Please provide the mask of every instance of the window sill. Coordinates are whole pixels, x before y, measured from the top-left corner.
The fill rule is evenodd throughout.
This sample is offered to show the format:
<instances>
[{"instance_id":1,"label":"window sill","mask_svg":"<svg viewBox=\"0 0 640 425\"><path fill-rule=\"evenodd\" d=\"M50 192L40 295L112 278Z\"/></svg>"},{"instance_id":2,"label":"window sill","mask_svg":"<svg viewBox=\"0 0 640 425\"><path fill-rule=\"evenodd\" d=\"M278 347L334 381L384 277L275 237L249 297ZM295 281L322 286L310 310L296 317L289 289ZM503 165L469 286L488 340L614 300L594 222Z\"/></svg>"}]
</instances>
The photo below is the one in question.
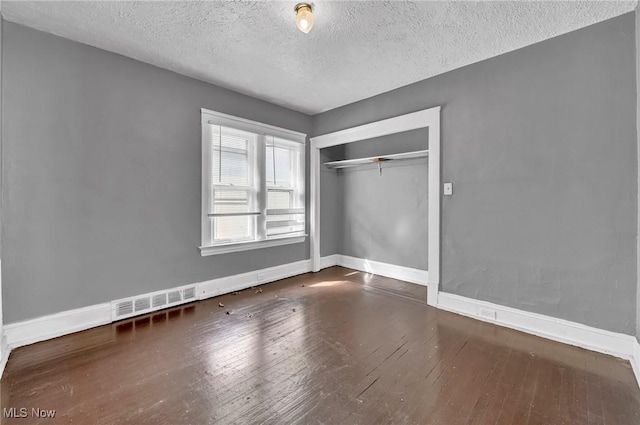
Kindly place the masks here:
<instances>
[{"instance_id":1,"label":"window sill","mask_svg":"<svg viewBox=\"0 0 640 425\"><path fill-rule=\"evenodd\" d=\"M307 235L298 235L300 236L282 237L259 241L243 242L200 247L201 256L207 256L252 250L291 244L301 243L305 241Z\"/></svg>"}]
</instances>

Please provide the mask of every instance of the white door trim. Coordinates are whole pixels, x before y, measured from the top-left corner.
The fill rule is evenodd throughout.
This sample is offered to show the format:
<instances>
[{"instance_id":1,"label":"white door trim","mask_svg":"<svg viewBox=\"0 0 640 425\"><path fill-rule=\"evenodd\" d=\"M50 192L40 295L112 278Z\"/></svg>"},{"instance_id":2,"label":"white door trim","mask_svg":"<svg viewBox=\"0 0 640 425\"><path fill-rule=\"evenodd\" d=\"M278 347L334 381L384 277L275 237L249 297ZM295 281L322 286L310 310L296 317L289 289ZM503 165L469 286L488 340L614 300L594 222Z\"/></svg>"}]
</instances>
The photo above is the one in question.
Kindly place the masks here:
<instances>
[{"instance_id":1,"label":"white door trim","mask_svg":"<svg viewBox=\"0 0 640 425\"><path fill-rule=\"evenodd\" d=\"M428 305L437 306L440 277L440 207L441 185L440 167L441 163L440 152L441 143L440 132L441 106L431 108L331 133L310 138L311 183L310 230L312 271L319 271L321 267L320 250L320 149L421 128L427 128L429 132L428 143L429 154L428 211Z\"/></svg>"}]
</instances>

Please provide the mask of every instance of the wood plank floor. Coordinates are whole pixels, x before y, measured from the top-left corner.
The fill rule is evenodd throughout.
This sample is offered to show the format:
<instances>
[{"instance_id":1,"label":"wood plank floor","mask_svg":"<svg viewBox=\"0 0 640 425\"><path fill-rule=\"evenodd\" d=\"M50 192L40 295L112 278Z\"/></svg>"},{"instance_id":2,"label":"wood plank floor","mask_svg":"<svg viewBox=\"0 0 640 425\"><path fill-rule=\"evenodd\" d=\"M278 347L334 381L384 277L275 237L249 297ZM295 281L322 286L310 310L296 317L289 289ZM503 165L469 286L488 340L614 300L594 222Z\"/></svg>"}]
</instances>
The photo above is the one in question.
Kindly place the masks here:
<instances>
[{"instance_id":1,"label":"wood plank floor","mask_svg":"<svg viewBox=\"0 0 640 425\"><path fill-rule=\"evenodd\" d=\"M307 274L262 286L262 294L249 289L238 295L228 295L16 349L12 354L0 384L2 408L28 408L28 419L2 419L2 424L166 424L170 425L237 424L507 424L640 425L640 392L627 362L431 308L424 303L424 288L337 267L314 274ZM54 419L31 417L32 408L57 410Z\"/></svg>"}]
</instances>

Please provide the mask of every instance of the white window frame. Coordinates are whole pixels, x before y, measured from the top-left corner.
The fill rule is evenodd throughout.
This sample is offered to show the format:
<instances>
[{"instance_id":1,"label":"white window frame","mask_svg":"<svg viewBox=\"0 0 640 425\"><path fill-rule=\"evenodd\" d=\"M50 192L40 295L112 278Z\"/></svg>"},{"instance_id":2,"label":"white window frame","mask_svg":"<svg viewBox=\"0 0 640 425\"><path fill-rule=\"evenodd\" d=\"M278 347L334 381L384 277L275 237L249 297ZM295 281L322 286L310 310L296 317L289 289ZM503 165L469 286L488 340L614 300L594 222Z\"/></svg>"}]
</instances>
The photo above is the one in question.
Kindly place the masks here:
<instances>
[{"instance_id":1,"label":"white window frame","mask_svg":"<svg viewBox=\"0 0 640 425\"><path fill-rule=\"evenodd\" d=\"M210 244L210 223L209 210L212 193L211 186L211 145L209 135L211 125L216 125L254 133L264 137L271 136L300 144L301 156L300 171L297 175L297 185L300 189L302 194L302 206L306 205L305 182L305 152L306 134L250 120L233 116L202 108L201 111L202 161L201 230L201 240L200 251L202 256L215 255L305 242L307 234L301 234L269 237L262 240L241 241L221 244ZM254 172L258 172L263 176L259 190L264 193L265 201L267 194L267 187L265 179L265 149L259 149L256 158L257 163ZM260 214L257 221L259 226L266 226L267 210L266 200L260 207ZM305 209L305 228L307 221L307 215Z\"/></svg>"}]
</instances>

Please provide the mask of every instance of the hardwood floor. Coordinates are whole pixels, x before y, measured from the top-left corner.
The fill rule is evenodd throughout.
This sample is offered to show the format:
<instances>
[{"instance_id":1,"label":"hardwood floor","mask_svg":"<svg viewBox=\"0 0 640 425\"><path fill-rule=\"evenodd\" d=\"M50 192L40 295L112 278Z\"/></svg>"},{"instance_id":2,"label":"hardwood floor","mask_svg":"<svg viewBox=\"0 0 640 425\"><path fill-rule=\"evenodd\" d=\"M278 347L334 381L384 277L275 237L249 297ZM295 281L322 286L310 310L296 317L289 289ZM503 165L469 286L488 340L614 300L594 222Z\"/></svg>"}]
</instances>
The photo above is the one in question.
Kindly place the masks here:
<instances>
[{"instance_id":1,"label":"hardwood floor","mask_svg":"<svg viewBox=\"0 0 640 425\"><path fill-rule=\"evenodd\" d=\"M336 267L314 274L307 274L262 286L262 294L251 290L216 298L16 349L12 354L0 384L2 408L28 408L28 419L2 418L2 424L167 424L171 425L194 424L480 424L627 425L640 424L640 392L628 362L510 330L428 307L424 302L425 288ZM34 418L31 408L57 410L54 418Z\"/></svg>"}]
</instances>

